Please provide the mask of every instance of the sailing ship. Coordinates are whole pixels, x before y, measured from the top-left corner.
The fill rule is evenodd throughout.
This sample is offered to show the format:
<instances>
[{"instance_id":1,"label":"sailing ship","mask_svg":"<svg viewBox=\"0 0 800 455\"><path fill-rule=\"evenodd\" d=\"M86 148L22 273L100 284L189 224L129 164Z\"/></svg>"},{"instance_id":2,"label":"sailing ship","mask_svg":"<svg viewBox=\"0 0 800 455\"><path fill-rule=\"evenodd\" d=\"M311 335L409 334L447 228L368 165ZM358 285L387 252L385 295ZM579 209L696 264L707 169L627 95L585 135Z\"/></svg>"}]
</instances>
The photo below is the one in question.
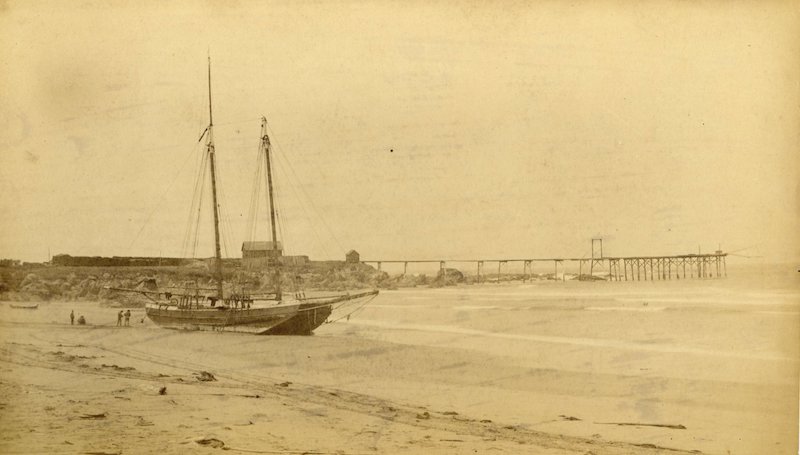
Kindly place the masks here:
<instances>
[{"instance_id":1,"label":"sailing ship","mask_svg":"<svg viewBox=\"0 0 800 455\"><path fill-rule=\"evenodd\" d=\"M274 290L269 293L257 295L242 291L225 293L223 282L223 264L220 245L219 206L217 195L216 149L214 142L211 94L211 66L209 57L208 74L209 124L200 139L206 138L205 147L210 173L212 195L215 249L215 257L213 273L216 287L204 289L197 287L176 292L143 289L129 290L145 295L151 301L145 305L146 316L160 327L177 329L237 331L273 335L308 335L325 322L335 309L345 308L356 303L364 302L378 294L378 290L309 297L303 292L284 294L281 289L281 267L279 259L271 157L272 150L267 130L266 118L261 118L261 137L259 152L265 154L272 246L275 251L269 257L267 266L271 271Z\"/></svg>"}]
</instances>

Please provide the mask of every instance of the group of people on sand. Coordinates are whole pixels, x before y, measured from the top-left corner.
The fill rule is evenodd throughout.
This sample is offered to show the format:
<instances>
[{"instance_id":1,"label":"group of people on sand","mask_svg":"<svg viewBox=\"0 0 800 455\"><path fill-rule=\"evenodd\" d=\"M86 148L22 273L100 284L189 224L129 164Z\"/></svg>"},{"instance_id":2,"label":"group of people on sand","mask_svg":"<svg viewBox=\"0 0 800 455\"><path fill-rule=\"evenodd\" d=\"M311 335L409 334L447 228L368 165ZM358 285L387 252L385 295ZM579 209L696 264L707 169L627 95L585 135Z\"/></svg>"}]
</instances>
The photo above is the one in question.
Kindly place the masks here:
<instances>
[{"instance_id":1,"label":"group of people on sand","mask_svg":"<svg viewBox=\"0 0 800 455\"><path fill-rule=\"evenodd\" d=\"M71 310L70 315L70 321L71 325L75 325L75 319L74 310ZM86 321L83 315L80 315L77 321L79 325L85 325Z\"/></svg>"},{"instance_id":2,"label":"group of people on sand","mask_svg":"<svg viewBox=\"0 0 800 455\"><path fill-rule=\"evenodd\" d=\"M123 326L123 317L124 319L124 326L130 326L130 321L131 313L129 309L124 312L120 310L117 315L117 326ZM71 310L69 315L70 319L70 324L75 325L76 320L74 310ZM78 325L86 325L86 321L83 315L80 315L77 320Z\"/></svg>"},{"instance_id":3,"label":"group of people on sand","mask_svg":"<svg viewBox=\"0 0 800 455\"><path fill-rule=\"evenodd\" d=\"M130 321L131 313L129 309L124 312L120 310L117 315L117 326L123 326L123 316L124 318L124 326L130 326Z\"/></svg>"},{"instance_id":4,"label":"group of people on sand","mask_svg":"<svg viewBox=\"0 0 800 455\"><path fill-rule=\"evenodd\" d=\"M125 311L120 310L117 315L117 326L130 326L131 311L128 309ZM75 326L76 320L74 310L71 310L69 315L70 319L70 324ZM86 325L86 320L83 315L82 315L77 318L77 325ZM124 323L122 322L124 318Z\"/></svg>"}]
</instances>

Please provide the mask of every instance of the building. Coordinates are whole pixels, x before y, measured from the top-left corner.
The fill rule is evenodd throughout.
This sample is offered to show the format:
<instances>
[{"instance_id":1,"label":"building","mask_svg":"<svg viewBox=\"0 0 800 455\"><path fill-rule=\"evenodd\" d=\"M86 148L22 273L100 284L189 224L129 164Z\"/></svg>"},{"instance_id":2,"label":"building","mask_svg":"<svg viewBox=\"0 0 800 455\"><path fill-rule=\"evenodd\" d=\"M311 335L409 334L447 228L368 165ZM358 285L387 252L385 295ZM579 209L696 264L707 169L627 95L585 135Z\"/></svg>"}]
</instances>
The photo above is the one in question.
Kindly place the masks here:
<instances>
[{"instance_id":1,"label":"building","mask_svg":"<svg viewBox=\"0 0 800 455\"><path fill-rule=\"evenodd\" d=\"M242 267L246 269L253 269L266 267L270 259L280 259L282 255L283 251L281 242L277 242L277 248L274 248L273 242L269 241L248 241L242 243Z\"/></svg>"},{"instance_id":2,"label":"building","mask_svg":"<svg viewBox=\"0 0 800 455\"><path fill-rule=\"evenodd\" d=\"M354 250L350 250L346 255L346 262L351 264L354 263L356 264L360 262L360 256L358 252Z\"/></svg>"}]
</instances>

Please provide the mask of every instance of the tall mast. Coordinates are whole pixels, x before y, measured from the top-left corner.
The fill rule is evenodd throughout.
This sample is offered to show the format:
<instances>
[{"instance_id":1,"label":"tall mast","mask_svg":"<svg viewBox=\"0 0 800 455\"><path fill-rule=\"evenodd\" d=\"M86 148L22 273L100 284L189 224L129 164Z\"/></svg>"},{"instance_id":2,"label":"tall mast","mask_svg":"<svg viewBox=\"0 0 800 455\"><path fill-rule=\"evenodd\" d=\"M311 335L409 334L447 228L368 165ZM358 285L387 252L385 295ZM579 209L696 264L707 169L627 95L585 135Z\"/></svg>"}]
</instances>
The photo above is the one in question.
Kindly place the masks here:
<instances>
[{"instance_id":1,"label":"tall mast","mask_svg":"<svg viewBox=\"0 0 800 455\"><path fill-rule=\"evenodd\" d=\"M211 98L211 82L210 55L208 61L208 82L209 104L209 124L207 132L207 152L209 156L211 175L213 206L215 241L215 268L217 295L217 299L221 302L223 298L223 283L222 285L223 276L222 261L220 247L219 218L219 208L217 196L216 182L215 155L215 148L213 140L213 120Z\"/></svg>"},{"instance_id":2,"label":"tall mast","mask_svg":"<svg viewBox=\"0 0 800 455\"><path fill-rule=\"evenodd\" d=\"M266 118L262 116L261 136L263 140L261 144L265 154L267 172L268 194L270 213L271 231L273 251L272 264L274 273L276 293L277 300L281 300L280 277L280 272L278 264L278 250L276 224L275 208L274 203L272 174L271 169L271 146L267 132L267 122Z\"/></svg>"}]
</instances>

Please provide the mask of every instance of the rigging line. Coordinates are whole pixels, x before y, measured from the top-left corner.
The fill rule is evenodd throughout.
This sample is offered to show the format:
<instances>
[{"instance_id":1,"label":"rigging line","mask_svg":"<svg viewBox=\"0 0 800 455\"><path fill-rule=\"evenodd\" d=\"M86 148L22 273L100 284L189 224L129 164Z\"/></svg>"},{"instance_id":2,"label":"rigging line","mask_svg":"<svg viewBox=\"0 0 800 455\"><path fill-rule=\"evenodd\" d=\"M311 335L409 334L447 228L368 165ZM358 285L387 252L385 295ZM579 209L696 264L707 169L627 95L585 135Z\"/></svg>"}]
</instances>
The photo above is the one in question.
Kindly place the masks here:
<instances>
[{"instance_id":1,"label":"rigging line","mask_svg":"<svg viewBox=\"0 0 800 455\"><path fill-rule=\"evenodd\" d=\"M216 175L216 181L218 193L217 209L218 213L218 218L222 250L223 250L227 256L228 246L228 242L226 230L226 223L229 217L226 209L227 205L227 199L226 197L224 180L222 176L222 172L219 172L219 166Z\"/></svg>"},{"instance_id":2,"label":"rigging line","mask_svg":"<svg viewBox=\"0 0 800 455\"><path fill-rule=\"evenodd\" d=\"M258 218L260 214L260 209L259 209L261 193L260 190L260 185L256 185L258 189L254 189L252 196L253 201L251 204L251 208L250 213L248 216L248 238L251 242L256 240L256 232L258 225ZM260 181L260 172L256 179L257 182Z\"/></svg>"},{"instance_id":3,"label":"rigging line","mask_svg":"<svg viewBox=\"0 0 800 455\"><path fill-rule=\"evenodd\" d=\"M198 189L198 185L201 184L201 180L200 176L204 160L206 154L204 150L202 153L196 153L199 148L198 143L193 143L193 150L195 150L196 158L193 168L195 170L194 174L195 178L193 187L192 195L186 220L183 239L181 243L181 256L186 258L188 251L191 235L191 228L194 210L194 205L197 197ZM209 127L206 125L203 129L203 136ZM202 106L197 112L203 112ZM198 117L202 114L198 114L194 117ZM206 146L202 146L203 150Z\"/></svg>"},{"instance_id":4,"label":"rigging line","mask_svg":"<svg viewBox=\"0 0 800 455\"><path fill-rule=\"evenodd\" d=\"M200 181L200 173L205 154L206 153L196 153L198 149L198 143L193 143L193 149L196 155L196 161L194 166L195 172L194 174L196 179L193 186L192 198L187 215L183 238L181 244L181 257L187 257L189 245L191 234L191 228L194 209L195 200L197 196L198 189L198 185ZM203 107L203 103L199 103L199 108L194 110L194 123L198 124L204 110ZM207 130L207 125L204 129Z\"/></svg>"},{"instance_id":5,"label":"rigging line","mask_svg":"<svg viewBox=\"0 0 800 455\"><path fill-rule=\"evenodd\" d=\"M285 221L283 218L283 214L280 205L276 203L276 214L277 220L276 218L277 229L284 253L285 255L288 249L287 245L288 243L284 233L283 228Z\"/></svg>"},{"instance_id":6,"label":"rigging line","mask_svg":"<svg viewBox=\"0 0 800 455\"><path fill-rule=\"evenodd\" d=\"M248 241L254 241L255 227L257 225L258 205L260 196L261 162L261 151L259 146L259 152L256 157L256 164L254 172L253 185L251 190L249 207L245 237Z\"/></svg>"},{"instance_id":7,"label":"rigging line","mask_svg":"<svg viewBox=\"0 0 800 455\"><path fill-rule=\"evenodd\" d=\"M255 181L254 184L256 188L254 196L252 222L250 235L253 242L259 238L258 231L263 211L267 211L262 206L262 204L266 205L262 200L262 193L267 194L261 184L261 180L264 179L264 175L265 171L262 163Z\"/></svg>"},{"instance_id":8,"label":"rigging line","mask_svg":"<svg viewBox=\"0 0 800 455\"><path fill-rule=\"evenodd\" d=\"M252 242L258 238L256 233L259 224L260 210L261 205L262 177L266 183L266 155L259 136L258 152L256 156L256 168L255 177L253 181L253 191L251 194L251 213L249 217L250 228L249 237Z\"/></svg>"},{"instance_id":9,"label":"rigging line","mask_svg":"<svg viewBox=\"0 0 800 455\"><path fill-rule=\"evenodd\" d=\"M301 196L300 196L295 187L297 185L287 185L294 194L298 202L298 204L304 214L306 219L310 222L311 231L316 238L318 243L324 254L330 258L331 257L330 253L315 226L310 216ZM285 170L281 160L276 160L278 167L288 177L284 180L289 180L288 175Z\"/></svg>"},{"instance_id":10,"label":"rigging line","mask_svg":"<svg viewBox=\"0 0 800 455\"><path fill-rule=\"evenodd\" d=\"M181 246L181 257L187 257L189 252L189 247L192 236L192 229L197 197L197 193L200 191L196 181L193 189L192 198L190 202L185 225L183 240ZM201 168L199 166L196 171L197 175L196 180L200 179Z\"/></svg>"},{"instance_id":11,"label":"rigging line","mask_svg":"<svg viewBox=\"0 0 800 455\"><path fill-rule=\"evenodd\" d=\"M214 126L216 127L221 126L225 126L229 125L246 123L255 122L260 122L261 118L254 119L250 118L252 119L248 119L236 120L223 123L215 123Z\"/></svg>"},{"instance_id":12,"label":"rigging line","mask_svg":"<svg viewBox=\"0 0 800 455\"><path fill-rule=\"evenodd\" d=\"M225 147L226 152L252 152L252 144L245 144L237 145L230 144L230 145ZM218 136L217 132L214 133Z\"/></svg>"},{"instance_id":13,"label":"rigging line","mask_svg":"<svg viewBox=\"0 0 800 455\"><path fill-rule=\"evenodd\" d=\"M223 218L224 216L224 211L220 206L218 214L221 221L219 225L219 229L221 242L221 257L223 258L228 257L229 248L226 230L227 230L225 222Z\"/></svg>"},{"instance_id":14,"label":"rigging line","mask_svg":"<svg viewBox=\"0 0 800 455\"><path fill-rule=\"evenodd\" d=\"M201 183L198 202L197 207L197 215L194 232L194 240L192 248L192 253L191 257L195 259L199 237L199 230L202 208L202 204L204 192L206 185ZM201 177L201 182L205 182L205 177L207 174L208 164L207 166L208 158L204 159L204 164ZM208 153L204 154L207 158Z\"/></svg>"},{"instance_id":15,"label":"rigging line","mask_svg":"<svg viewBox=\"0 0 800 455\"><path fill-rule=\"evenodd\" d=\"M286 249L286 239L282 235L281 227L282 223L282 219L281 219L283 210L282 206L279 201L277 195L275 194L279 189L277 185L275 185L275 180L273 180L273 201L274 205L275 217L276 238L281 244L284 250Z\"/></svg>"},{"instance_id":16,"label":"rigging line","mask_svg":"<svg viewBox=\"0 0 800 455\"><path fill-rule=\"evenodd\" d=\"M294 191L294 186L298 186L310 204L311 208L327 230L330 235L340 248L342 250L342 245L333 231L327 223L326 219L321 215L321 211L317 208L309 194L306 191L292 165L290 161L282 151L276 141L276 146L281 157L286 161L286 165L291 173L283 171L287 174L287 181L291 181L292 174L296 183L292 188ZM295 191L301 206L305 206L303 198ZM321 246L324 248L325 243L320 240ZM330 252L326 250L326 254L330 256ZM308 221L311 221L310 216Z\"/></svg>"},{"instance_id":17,"label":"rigging line","mask_svg":"<svg viewBox=\"0 0 800 455\"><path fill-rule=\"evenodd\" d=\"M234 251L231 247L233 240L232 238L233 232L230 213L227 209L227 196L223 185L220 189L222 200L224 204L220 207L223 222L222 225L224 227L223 232L223 245L227 256L230 252Z\"/></svg>"},{"instance_id":18,"label":"rigging line","mask_svg":"<svg viewBox=\"0 0 800 455\"><path fill-rule=\"evenodd\" d=\"M225 253L225 257L229 257L234 250L232 246L234 231L232 223L232 218L228 210L229 204L229 199L226 190L225 177L222 176L223 172L217 172L217 185L219 192L220 199L219 204L218 211L221 220L220 227L220 232L222 240L222 248Z\"/></svg>"},{"instance_id":19,"label":"rigging line","mask_svg":"<svg viewBox=\"0 0 800 455\"><path fill-rule=\"evenodd\" d=\"M268 185L267 181L266 166L266 152L264 148L261 136L259 134L259 143L257 148L258 152L256 155L256 163L251 194L246 233L247 239L254 242L258 237L257 232L259 225L260 211L261 205L262 177L264 180L264 187ZM269 195L265 191L265 200ZM268 201L264 203L267 205Z\"/></svg>"},{"instance_id":20,"label":"rigging line","mask_svg":"<svg viewBox=\"0 0 800 455\"><path fill-rule=\"evenodd\" d=\"M192 202L190 208L189 217L187 227L187 232L186 255L190 255L190 249L193 242L194 231L199 228L199 224L195 221L196 213L199 208L199 204L202 204L202 193L205 183L204 173L207 166L207 153L200 154L200 159L196 173L196 179Z\"/></svg>"},{"instance_id":21,"label":"rigging line","mask_svg":"<svg viewBox=\"0 0 800 455\"><path fill-rule=\"evenodd\" d=\"M280 200L276 195L280 186L279 183L280 179L277 178L278 170L276 165L267 166L267 163L276 162L274 153L271 160L268 154L272 150L270 142L270 147L264 147L264 184L267 189L265 192L265 210L270 212L266 226L270 229L268 237L271 242L271 231L273 227L273 223L277 223L276 219L272 216L273 212L277 214L278 212L277 206ZM270 178L273 178L272 187L272 192L269 191L270 187ZM277 245L272 246L277 248ZM277 231L277 224L275 228Z\"/></svg>"},{"instance_id":22,"label":"rigging line","mask_svg":"<svg viewBox=\"0 0 800 455\"><path fill-rule=\"evenodd\" d=\"M313 199L309 196L305 189L302 185L298 185L310 203L312 207L316 212L322 223L328 231L341 250L344 251L341 243L333 231L327 223L325 219L321 215L321 213L314 203ZM280 145L277 140L278 139L273 139L273 143L275 144L276 148L281 155L287 162L289 168L297 181L299 182L299 178L293 168L290 161L285 156ZM271 131L271 127L267 124L267 128Z\"/></svg>"},{"instance_id":23,"label":"rigging line","mask_svg":"<svg viewBox=\"0 0 800 455\"><path fill-rule=\"evenodd\" d=\"M256 214L254 230L254 240L259 238L260 234L258 231L259 227L259 222L263 220L263 227L260 228L266 232L267 239L272 239L269 234L271 221L269 212L270 208L268 184L267 158L265 149L262 148L259 155L261 170L257 184L259 185L258 194L258 198L256 202ZM265 214L263 216L258 212L262 210Z\"/></svg>"},{"instance_id":24,"label":"rigging line","mask_svg":"<svg viewBox=\"0 0 800 455\"><path fill-rule=\"evenodd\" d=\"M172 180L162 193L154 205L153 209L149 213L141 227L128 246L129 252L145 228L149 223L153 215L158 208L159 205L163 200L166 195L172 188L185 168L187 163L193 154L196 148L194 144L187 154L177 174L176 173Z\"/></svg>"},{"instance_id":25,"label":"rigging line","mask_svg":"<svg viewBox=\"0 0 800 455\"><path fill-rule=\"evenodd\" d=\"M329 250L327 242L324 241L320 232L315 225L311 216L306 206L302 202L302 198L293 187L290 187L294 193L297 200L301 209L304 214L310 228L311 232L316 240L317 245L318 245L325 257L330 258L334 257Z\"/></svg>"},{"instance_id":26,"label":"rigging line","mask_svg":"<svg viewBox=\"0 0 800 455\"><path fill-rule=\"evenodd\" d=\"M246 219L246 222L243 234L244 241L253 241L252 237L253 231L253 214L254 210L252 206L252 201L255 191L251 189L251 201L249 205L248 211L248 215Z\"/></svg>"},{"instance_id":27,"label":"rigging line","mask_svg":"<svg viewBox=\"0 0 800 455\"><path fill-rule=\"evenodd\" d=\"M291 185L291 177L286 167L283 162L286 158L281 154L281 159L276 159L277 169L284 177L281 181L290 182L287 186L293 193L311 228L311 230L317 240L318 244L326 256L331 257L330 252L327 247L315 225L301 196L296 189L296 185Z\"/></svg>"},{"instance_id":28,"label":"rigging line","mask_svg":"<svg viewBox=\"0 0 800 455\"><path fill-rule=\"evenodd\" d=\"M276 229L282 245L283 251L287 252L287 239L284 234L283 227L285 223L285 220L283 216L283 197L281 195L284 188L282 184L283 179L276 178L278 173L280 172L278 168L280 165L275 166L275 175L273 175L273 202L275 206L276 220Z\"/></svg>"},{"instance_id":29,"label":"rigging line","mask_svg":"<svg viewBox=\"0 0 800 455\"><path fill-rule=\"evenodd\" d=\"M372 295L364 301L354 309L348 313L345 314L338 318L325 322L328 323L334 323L339 321L354 314L358 311L362 309L376 297L376 295ZM336 309L345 307L341 305Z\"/></svg>"},{"instance_id":30,"label":"rigging line","mask_svg":"<svg viewBox=\"0 0 800 455\"><path fill-rule=\"evenodd\" d=\"M270 183L269 167L266 165L270 160L268 155L271 148L265 146L262 134L269 134L261 128L259 136L258 156L259 162L259 169L263 169L264 188L270 188ZM278 207L279 202L276 193L280 194L278 182L281 180L277 178L277 168L275 168L272 177L274 178L272 195L269 191L264 191L264 202L265 210L272 211L277 214L280 214ZM260 207L261 200L260 195L261 187L259 185L255 207L256 213L253 218L254 222L254 237L255 235L255 230L258 224L258 211ZM275 231L279 229L277 221L274 221L271 213L265 226L271 231L273 227L271 223L275 222ZM286 240L281 232L281 238L284 251L286 247ZM255 183L260 185L262 176L260 173ZM267 237L272 238L269 233ZM273 160L276 158L273 153Z\"/></svg>"},{"instance_id":31,"label":"rigging line","mask_svg":"<svg viewBox=\"0 0 800 455\"><path fill-rule=\"evenodd\" d=\"M196 210L201 186L204 184L203 179L203 170L205 166L206 157L207 153L202 153L198 155L198 159L195 168L195 183L193 188L192 199L189 208L185 230L184 239L182 243L182 256L185 257L189 254L189 247L191 243L194 214Z\"/></svg>"},{"instance_id":32,"label":"rigging line","mask_svg":"<svg viewBox=\"0 0 800 455\"><path fill-rule=\"evenodd\" d=\"M233 251L231 247L232 237L232 231L229 212L227 210L227 197L219 173L217 175L218 203L218 210L219 228L221 243L221 256L224 258L229 257L229 252Z\"/></svg>"}]
</instances>

